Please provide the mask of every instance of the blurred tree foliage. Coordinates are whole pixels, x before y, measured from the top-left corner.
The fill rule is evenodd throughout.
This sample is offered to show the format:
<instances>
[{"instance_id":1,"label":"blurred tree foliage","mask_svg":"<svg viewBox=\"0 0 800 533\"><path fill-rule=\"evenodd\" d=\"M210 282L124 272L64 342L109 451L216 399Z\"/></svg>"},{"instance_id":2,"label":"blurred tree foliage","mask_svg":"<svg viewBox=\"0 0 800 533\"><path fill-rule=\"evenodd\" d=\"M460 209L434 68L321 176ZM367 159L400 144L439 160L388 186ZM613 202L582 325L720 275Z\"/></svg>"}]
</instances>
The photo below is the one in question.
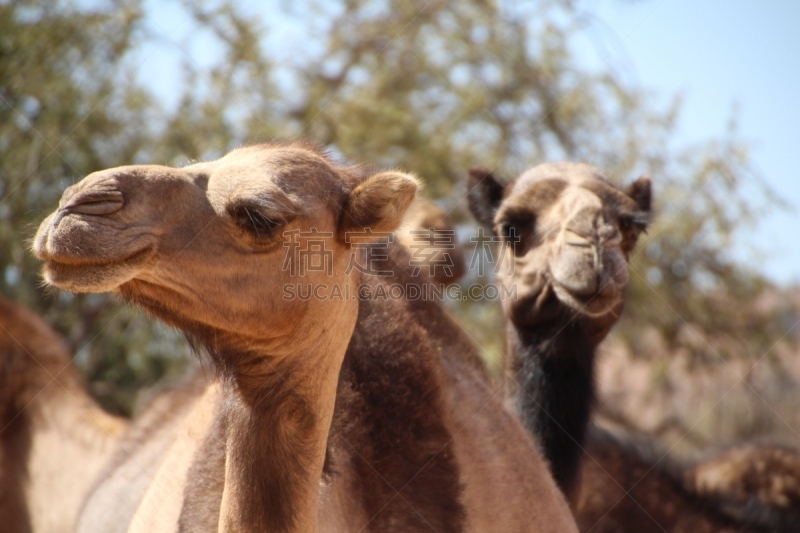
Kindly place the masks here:
<instances>
[{"instance_id":1,"label":"blurred tree foliage","mask_svg":"<svg viewBox=\"0 0 800 533\"><path fill-rule=\"evenodd\" d=\"M634 348L642 325L656 325L669 342L681 342L676 332L684 325L735 339L738 349L721 357L747 357L763 353L780 330L770 316L752 319L746 305L768 282L741 268L727 253L732 239L774 201L748 160L746 146L733 125L718 138L694 147L678 145L674 136L680 101L664 106L604 63L593 69L578 62L572 42L594 18L582 2L540 0L530 2L366 0L284 2L270 18L250 5L226 1L193 2L180 0L163 3L185 20L177 38L136 1L13 0L0 4L0 283L3 292L39 311L68 336L96 394L112 409L129 411L137 391L183 369L188 351L180 336L157 326L139 313L106 296L53 294L42 289L27 243L41 219L54 208L64 188L94 170L135 162L182 164L188 160L217 157L238 144L278 137L308 136L348 159L411 169L426 179L427 193L451 211L463 235L475 234L464 200L465 169L478 163L510 178L537 162L566 159L590 162L621 183L646 173L654 178L659 216L634 259L628 316L619 331ZM493 303L471 302L452 306L492 360L500 352L502 321ZM181 59L181 83L166 87L148 73L148 59L167 50ZM718 352L695 342L697 357L715 357Z\"/></svg>"}]
</instances>

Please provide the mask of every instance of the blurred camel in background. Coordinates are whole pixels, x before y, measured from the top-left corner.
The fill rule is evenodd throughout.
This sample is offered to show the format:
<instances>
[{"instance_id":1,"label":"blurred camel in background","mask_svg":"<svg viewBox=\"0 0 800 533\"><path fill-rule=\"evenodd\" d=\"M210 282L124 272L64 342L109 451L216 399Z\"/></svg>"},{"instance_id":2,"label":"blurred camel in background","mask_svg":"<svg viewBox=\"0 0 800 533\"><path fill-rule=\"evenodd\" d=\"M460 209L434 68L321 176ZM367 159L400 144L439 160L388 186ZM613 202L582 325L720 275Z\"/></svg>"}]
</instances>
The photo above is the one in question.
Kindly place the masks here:
<instances>
[{"instance_id":1,"label":"blurred camel in background","mask_svg":"<svg viewBox=\"0 0 800 533\"><path fill-rule=\"evenodd\" d=\"M433 202L419 195L407 212L402 224L395 233L398 242L410 251L413 265L418 265L419 271L424 272L436 283L448 285L457 281L465 275L466 265L463 249L458 245L455 226L451 223L443 209Z\"/></svg>"},{"instance_id":2,"label":"blurred camel in background","mask_svg":"<svg viewBox=\"0 0 800 533\"><path fill-rule=\"evenodd\" d=\"M118 441L129 426L127 420L107 413L91 398L62 338L40 318L26 309L0 297L0 530L7 533L71 531L83 501L111 456L119 449Z\"/></svg>"},{"instance_id":3,"label":"blurred camel in background","mask_svg":"<svg viewBox=\"0 0 800 533\"><path fill-rule=\"evenodd\" d=\"M650 179L640 178L623 191L612 185L598 170L586 165L561 163L536 166L505 186L484 168L469 171L469 205L477 220L503 238L499 282L517 290L517 297L502 301L507 321L507 359L509 393L529 430L535 435L560 487L571 500L580 529L603 532L688 531L791 531L800 521L800 455L792 450L766 446L741 446L682 470L667 459L668 466L634 446L599 429L589 430L595 391L595 350L621 315L629 275L627 262L639 236L649 223L651 204Z\"/></svg>"}]
</instances>

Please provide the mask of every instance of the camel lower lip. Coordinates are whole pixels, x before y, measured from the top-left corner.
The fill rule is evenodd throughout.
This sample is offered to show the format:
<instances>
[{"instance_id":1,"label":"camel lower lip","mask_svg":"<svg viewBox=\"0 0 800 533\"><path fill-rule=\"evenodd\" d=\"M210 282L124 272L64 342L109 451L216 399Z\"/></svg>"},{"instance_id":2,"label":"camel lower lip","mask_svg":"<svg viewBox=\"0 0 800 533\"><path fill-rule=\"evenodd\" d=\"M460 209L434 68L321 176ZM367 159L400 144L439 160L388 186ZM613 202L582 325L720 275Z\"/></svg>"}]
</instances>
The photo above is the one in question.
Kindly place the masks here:
<instances>
[{"instance_id":1,"label":"camel lower lip","mask_svg":"<svg viewBox=\"0 0 800 533\"><path fill-rule=\"evenodd\" d=\"M48 258L45 263L47 267L53 267L61 269L66 268L89 268L108 267L128 263L135 262L145 257L150 254L152 250L152 246L148 246L137 251L119 258L100 260L95 260L87 258L72 257Z\"/></svg>"},{"instance_id":2,"label":"camel lower lip","mask_svg":"<svg viewBox=\"0 0 800 533\"><path fill-rule=\"evenodd\" d=\"M598 291L591 293L583 294L577 293L571 290L557 280L553 280L555 285L562 291L569 295L572 299L584 305L589 305L596 301L601 301L613 295L613 291L606 290L604 291Z\"/></svg>"},{"instance_id":3,"label":"camel lower lip","mask_svg":"<svg viewBox=\"0 0 800 533\"><path fill-rule=\"evenodd\" d=\"M47 282L62 289L74 292L106 292L115 290L119 285L128 281L137 275L141 268L153 254L155 248L150 246L126 256L112 260L98 261L87 260L69 263L56 259L46 260L43 272L44 277Z\"/></svg>"},{"instance_id":4,"label":"camel lower lip","mask_svg":"<svg viewBox=\"0 0 800 533\"><path fill-rule=\"evenodd\" d=\"M611 308L617 300L618 292L612 288L604 290L588 295L583 295L577 294L569 290L563 285L554 280L554 289L556 289L556 294L559 295L558 299L569 305L569 300L574 301L573 307L576 305L580 307L583 312L588 312L591 314L602 313Z\"/></svg>"},{"instance_id":5,"label":"camel lower lip","mask_svg":"<svg viewBox=\"0 0 800 533\"><path fill-rule=\"evenodd\" d=\"M572 298L581 303L585 305L589 305L595 302L601 302L605 299L609 298L611 295L603 292L597 292L587 295L580 295L571 293Z\"/></svg>"}]
</instances>

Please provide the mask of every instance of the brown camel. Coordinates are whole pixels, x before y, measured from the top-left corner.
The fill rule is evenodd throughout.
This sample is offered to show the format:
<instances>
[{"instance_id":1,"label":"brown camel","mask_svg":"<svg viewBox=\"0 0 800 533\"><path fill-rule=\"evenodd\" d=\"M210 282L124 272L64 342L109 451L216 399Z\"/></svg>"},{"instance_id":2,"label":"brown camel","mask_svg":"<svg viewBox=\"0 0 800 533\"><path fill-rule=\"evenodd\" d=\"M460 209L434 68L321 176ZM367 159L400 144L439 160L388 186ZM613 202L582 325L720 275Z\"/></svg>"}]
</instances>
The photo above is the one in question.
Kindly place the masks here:
<instances>
[{"instance_id":1,"label":"brown camel","mask_svg":"<svg viewBox=\"0 0 800 533\"><path fill-rule=\"evenodd\" d=\"M594 394L595 350L621 315L627 282L629 255L649 220L651 199L649 178L640 178L623 191L612 185L598 170L583 164L560 163L536 166L505 187L485 169L470 170L469 201L473 215L503 238L499 282L516 290L516 297L502 301L507 321L507 367L512 397L528 429L535 435L559 485L572 503L580 530L600 532L695 531L790 531L784 527L799 516L786 502L793 498L791 488L782 499L773 496L768 476L750 477L742 466L730 468L731 483L703 493L699 476L681 472L672 461L666 466L597 428L587 437ZM772 460L774 447L752 447L749 459L779 466L780 478L797 480L797 455L787 451L781 454L785 461ZM734 480L741 485L741 494L733 494ZM749 507L729 505L747 500ZM699 462L694 471L706 471Z\"/></svg>"},{"instance_id":2,"label":"brown camel","mask_svg":"<svg viewBox=\"0 0 800 533\"><path fill-rule=\"evenodd\" d=\"M33 244L34 253L45 262L44 277L53 286L77 292L113 291L188 334L204 347L218 376L200 384L184 415L168 425L160 465L145 489L130 495L136 502L107 502L134 512L108 522L92 515L96 495L90 496L79 530L210 531L312 532L317 531L475 531L577 531L568 508L527 433L493 396L473 359L453 350L467 343L435 302L414 314L422 304L386 294L393 283L409 281L408 272L395 266L409 260L400 247L386 247L379 233L395 230L418 188L414 178L396 171L367 175L362 168L340 166L312 147L296 144L266 144L237 149L217 161L177 168L149 165L120 167L92 174L64 193L58 210L43 222ZM448 325L435 336L431 323Z\"/></svg>"},{"instance_id":3,"label":"brown camel","mask_svg":"<svg viewBox=\"0 0 800 533\"><path fill-rule=\"evenodd\" d=\"M87 393L78 372L73 366L66 346L58 334L33 313L0 297L0 530L6 533L59 532L71 531L84 498L89 492L98 473L117 449L116 441L127 428L127 420L110 415L101 409Z\"/></svg>"},{"instance_id":4,"label":"brown camel","mask_svg":"<svg viewBox=\"0 0 800 533\"><path fill-rule=\"evenodd\" d=\"M597 428L592 428L585 446L586 454L581 471L581 484L574 508L580 531L598 533L710 533L714 532L739 533L794 533L800 523L800 454L788 448L767 445L741 444L703 458L691 465L682 464L654 446L652 441L629 435L616 436Z\"/></svg>"}]
</instances>

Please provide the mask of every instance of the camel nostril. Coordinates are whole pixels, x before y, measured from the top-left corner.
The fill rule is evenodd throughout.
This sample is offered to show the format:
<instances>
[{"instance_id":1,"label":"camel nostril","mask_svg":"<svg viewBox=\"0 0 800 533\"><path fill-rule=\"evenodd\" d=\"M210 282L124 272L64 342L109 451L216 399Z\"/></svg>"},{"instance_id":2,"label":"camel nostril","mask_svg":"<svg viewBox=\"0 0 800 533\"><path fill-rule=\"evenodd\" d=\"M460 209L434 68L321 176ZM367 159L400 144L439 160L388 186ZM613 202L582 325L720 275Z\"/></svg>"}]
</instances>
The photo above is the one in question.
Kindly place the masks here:
<instances>
[{"instance_id":1,"label":"camel nostril","mask_svg":"<svg viewBox=\"0 0 800 533\"><path fill-rule=\"evenodd\" d=\"M94 215L107 215L112 214L120 210L123 206L123 196L121 192L116 190L112 191L93 191L78 195L71 199L62 209L65 213L70 213Z\"/></svg>"},{"instance_id":2,"label":"camel nostril","mask_svg":"<svg viewBox=\"0 0 800 533\"><path fill-rule=\"evenodd\" d=\"M590 248L594 246L595 239L592 237L578 232L573 230L567 229L565 237L565 244L572 247L581 248Z\"/></svg>"}]
</instances>

